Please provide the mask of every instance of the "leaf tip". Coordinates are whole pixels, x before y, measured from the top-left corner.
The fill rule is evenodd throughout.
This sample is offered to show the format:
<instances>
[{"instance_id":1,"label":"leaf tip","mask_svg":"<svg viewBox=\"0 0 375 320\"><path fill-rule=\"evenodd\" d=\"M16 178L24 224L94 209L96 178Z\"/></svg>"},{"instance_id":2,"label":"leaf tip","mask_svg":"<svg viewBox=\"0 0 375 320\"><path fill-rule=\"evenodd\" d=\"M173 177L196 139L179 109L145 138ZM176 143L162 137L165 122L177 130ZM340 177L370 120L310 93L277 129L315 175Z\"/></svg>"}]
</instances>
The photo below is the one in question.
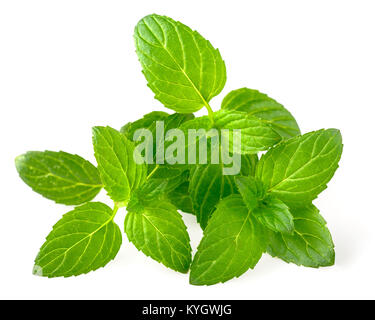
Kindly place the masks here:
<instances>
[{"instance_id":1,"label":"leaf tip","mask_svg":"<svg viewBox=\"0 0 375 320\"><path fill-rule=\"evenodd\" d=\"M24 162L25 158L25 154L24 154L17 156L15 159L15 165L18 172L19 172Z\"/></svg>"},{"instance_id":2,"label":"leaf tip","mask_svg":"<svg viewBox=\"0 0 375 320\"><path fill-rule=\"evenodd\" d=\"M43 268L40 266L36 264L33 267L32 274L36 276L43 277Z\"/></svg>"}]
</instances>

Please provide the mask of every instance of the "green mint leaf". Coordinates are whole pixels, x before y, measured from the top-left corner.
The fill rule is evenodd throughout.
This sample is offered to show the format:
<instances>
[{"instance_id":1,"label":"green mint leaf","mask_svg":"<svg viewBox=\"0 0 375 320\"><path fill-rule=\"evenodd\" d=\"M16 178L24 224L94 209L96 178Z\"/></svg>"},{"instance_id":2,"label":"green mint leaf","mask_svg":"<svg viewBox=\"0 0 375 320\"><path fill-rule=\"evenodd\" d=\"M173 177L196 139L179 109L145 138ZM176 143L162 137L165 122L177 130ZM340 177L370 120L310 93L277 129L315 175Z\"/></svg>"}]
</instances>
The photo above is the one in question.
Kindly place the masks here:
<instances>
[{"instance_id":1,"label":"green mint leaf","mask_svg":"<svg viewBox=\"0 0 375 320\"><path fill-rule=\"evenodd\" d=\"M159 201L143 202L133 211L129 211L125 220L125 231L130 242L134 244L136 248L148 256L170 268L179 272L186 273L189 269L191 261L191 254L190 239L181 216L177 211L175 207L167 202Z\"/></svg>"},{"instance_id":2,"label":"green mint leaf","mask_svg":"<svg viewBox=\"0 0 375 320\"><path fill-rule=\"evenodd\" d=\"M120 132L126 135L126 136L129 140L133 141L133 137L136 130L139 129L145 129L154 130L156 121L164 121L168 118L169 114L165 112L158 111L154 111L145 115L140 119L133 122L130 122L125 125L121 128Z\"/></svg>"},{"instance_id":3,"label":"green mint leaf","mask_svg":"<svg viewBox=\"0 0 375 320\"><path fill-rule=\"evenodd\" d=\"M156 121L164 121L164 131L167 131L171 129L178 128L184 123L194 119L194 115L190 113L185 114L179 113L170 114L163 112L155 111L145 115L140 119L133 122L130 122L121 128L121 133L125 134L129 140L133 141L134 134L136 130L141 129L146 129L150 130L155 137Z\"/></svg>"},{"instance_id":4,"label":"green mint leaf","mask_svg":"<svg viewBox=\"0 0 375 320\"><path fill-rule=\"evenodd\" d=\"M61 204L72 205L78 205L90 201L98 194L102 187L102 183L97 168L88 161L77 155L73 155L62 151L58 152L48 151L41 152L37 151L31 151L16 158L15 162L17 170L22 180L36 192L49 199Z\"/></svg>"},{"instance_id":5,"label":"green mint leaf","mask_svg":"<svg viewBox=\"0 0 375 320\"><path fill-rule=\"evenodd\" d=\"M189 183L190 182L186 181L173 190L167 194L167 200L172 204L179 210L186 213L193 213L193 206L191 198L189 194Z\"/></svg>"},{"instance_id":6,"label":"green mint leaf","mask_svg":"<svg viewBox=\"0 0 375 320\"><path fill-rule=\"evenodd\" d=\"M244 202L249 210L253 210L259 205L259 201L265 197L265 192L263 184L259 181L250 176L249 177L243 176L236 176L234 179L239 192L241 195Z\"/></svg>"},{"instance_id":7,"label":"green mint leaf","mask_svg":"<svg viewBox=\"0 0 375 320\"><path fill-rule=\"evenodd\" d=\"M222 91L226 81L226 68L219 52L205 39L197 32L179 22L167 17L154 14L141 19L135 29L134 36L137 54L143 68L143 72L156 98L168 108L183 113L196 112L208 103L211 99Z\"/></svg>"},{"instance_id":8,"label":"green mint leaf","mask_svg":"<svg viewBox=\"0 0 375 320\"><path fill-rule=\"evenodd\" d=\"M212 127L212 123L208 116L204 116L195 118L185 122L181 125L179 129L183 131L185 138L185 154L186 162L190 164L189 157L189 152L190 154L195 146L195 155L196 163L199 163L199 156L198 158L199 150L199 145L202 140L202 138L206 138L209 143L210 140L206 134L201 136L199 131L202 129L206 131L205 133L209 132ZM189 130L196 130L197 134L195 139L189 139ZM167 155L166 162L170 160Z\"/></svg>"},{"instance_id":9,"label":"green mint leaf","mask_svg":"<svg viewBox=\"0 0 375 320\"><path fill-rule=\"evenodd\" d=\"M189 171L184 171L177 176L173 176L168 178L154 178L154 176L146 181L142 186L135 190L131 196L131 201L134 197L143 201L148 201L164 197L165 195L175 189L184 182L188 180Z\"/></svg>"},{"instance_id":10,"label":"green mint leaf","mask_svg":"<svg viewBox=\"0 0 375 320\"><path fill-rule=\"evenodd\" d=\"M156 170L156 165L149 165L148 173L154 172L152 176L152 179L168 179L178 178L187 170L185 166L177 164L172 165L168 164L163 164L165 165L158 165L158 167Z\"/></svg>"},{"instance_id":11,"label":"green mint leaf","mask_svg":"<svg viewBox=\"0 0 375 320\"><path fill-rule=\"evenodd\" d=\"M256 167L259 160L257 154L244 154L246 155L241 155L241 175L246 176L255 176Z\"/></svg>"},{"instance_id":12,"label":"green mint leaf","mask_svg":"<svg viewBox=\"0 0 375 320\"><path fill-rule=\"evenodd\" d=\"M187 121L181 125L180 129L187 133L188 129L197 129L195 130L203 129L208 130L212 128L212 123L208 116L201 116Z\"/></svg>"},{"instance_id":13,"label":"green mint leaf","mask_svg":"<svg viewBox=\"0 0 375 320\"><path fill-rule=\"evenodd\" d=\"M126 137L137 145L144 143L146 138L141 134L138 140L134 135L137 129L146 129L150 131L152 135L152 150L151 159L149 158L153 164L149 163L148 170L148 174L152 171L157 163L162 167L170 160L165 151L174 141L166 141L165 137L169 130L178 128L190 120L194 119L194 114L187 114L175 113L170 115L163 112L152 112L145 115L143 118L131 123L129 123L122 128L121 131ZM173 170L179 169L183 171L187 169L187 165L181 164L179 165L173 166ZM163 121L159 128L159 132L164 132L161 134L156 134L157 121ZM146 156L145 151L142 147L140 151L142 156ZM162 171L160 167L158 172ZM166 168L168 171L171 167ZM137 139L137 141L133 140Z\"/></svg>"},{"instance_id":14,"label":"green mint leaf","mask_svg":"<svg viewBox=\"0 0 375 320\"><path fill-rule=\"evenodd\" d=\"M259 92L259 91L246 88L242 88L237 90L232 91L223 99L221 108L236 111L242 111L248 114L264 120L271 124L274 130L281 136L286 139L287 139L300 134L300 130L296 121L289 111L273 99L264 94Z\"/></svg>"},{"instance_id":15,"label":"green mint leaf","mask_svg":"<svg viewBox=\"0 0 375 320\"><path fill-rule=\"evenodd\" d=\"M234 178L237 187L245 204L255 217L266 227L277 232L292 233L294 228L293 219L288 207L281 201L270 195L267 196L263 185L260 181L252 177L238 176Z\"/></svg>"},{"instance_id":16,"label":"green mint leaf","mask_svg":"<svg viewBox=\"0 0 375 320\"><path fill-rule=\"evenodd\" d=\"M229 135L229 148L237 153L248 154L253 154L262 151L264 151L281 141L280 135L268 124L258 118L251 116L244 112L228 110L223 109L214 113L215 127L222 129L230 129L228 133ZM232 129L241 129L241 142L240 146L233 145L233 136ZM227 135L224 131L224 137Z\"/></svg>"},{"instance_id":17,"label":"green mint leaf","mask_svg":"<svg viewBox=\"0 0 375 320\"><path fill-rule=\"evenodd\" d=\"M107 206L98 202L87 203L65 214L60 221L55 224L53 229L47 237L36 258L33 273L37 275L49 277L66 277L75 276L93 271L104 266L109 262L114 259L121 245L122 241L121 231L117 225L113 222L114 212Z\"/></svg>"},{"instance_id":18,"label":"green mint leaf","mask_svg":"<svg viewBox=\"0 0 375 320\"><path fill-rule=\"evenodd\" d=\"M141 185L142 185L146 178L147 166L144 164L137 164L134 159L134 144L130 141L122 134L116 130L109 127L93 127L93 142L96 159L98 163L98 168L105 188L112 200L116 202L125 202L129 199L131 192Z\"/></svg>"},{"instance_id":19,"label":"green mint leaf","mask_svg":"<svg viewBox=\"0 0 375 320\"><path fill-rule=\"evenodd\" d=\"M342 152L342 139L339 131L335 129L328 129L308 133L288 140L276 146L263 155L258 164L256 172L256 177L264 183L268 191L288 205L294 203L300 206L303 204L310 204L312 200L316 198L320 192L324 190L338 167L338 163Z\"/></svg>"},{"instance_id":20,"label":"green mint leaf","mask_svg":"<svg viewBox=\"0 0 375 320\"><path fill-rule=\"evenodd\" d=\"M283 202L272 196L268 196L260 202L257 207L255 207L252 213L263 225L273 231L278 232L292 234L294 230L294 226L293 217L290 211L288 206L283 203Z\"/></svg>"},{"instance_id":21,"label":"green mint leaf","mask_svg":"<svg viewBox=\"0 0 375 320\"><path fill-rule=\"evenodd\" d=\"M223 166L220 164L208 164L204 165L198 165L191 168L190 175L189 193L192 200L194 212L197 218L197 222L201 225L202 229L205 229L213 211L221 199L229 195L237 192L234 180L234 176L230 175L223 175Z\"/></svg>"},{"instance_id":22,"label":"green mint leaf","mask_svg":"<svg viewBox=\"0 0 375 320\"><path fill-rule=\"evenodd\" d=\"M240 195L233 195L226 198L221 201L209 222L192 263L190 277L190 283L194 285L210 285L227 281L235 277L239 277L250 268L254 268L257 263L266 249L268 241L268 232L253 216L242 200Z\"/></svg>"},{"instance_id":23,"label":"green mint leaf","mask_svg":"<svg viewBox=\"0 0 375 320\"><path fill-rule=\"evenodd\" d=\"M272 233L270 237L270 243L268 249L268 253L274 257L278 257L287 262L314 268L334 265L335 258L334 245L329 231L326 226L326 222L319 213L317 208L310 204L308 206L295 209L291 207L291 212L294 218L295 231L293 235L289 235L278 233Z\"/></svg>"}]
</instances>

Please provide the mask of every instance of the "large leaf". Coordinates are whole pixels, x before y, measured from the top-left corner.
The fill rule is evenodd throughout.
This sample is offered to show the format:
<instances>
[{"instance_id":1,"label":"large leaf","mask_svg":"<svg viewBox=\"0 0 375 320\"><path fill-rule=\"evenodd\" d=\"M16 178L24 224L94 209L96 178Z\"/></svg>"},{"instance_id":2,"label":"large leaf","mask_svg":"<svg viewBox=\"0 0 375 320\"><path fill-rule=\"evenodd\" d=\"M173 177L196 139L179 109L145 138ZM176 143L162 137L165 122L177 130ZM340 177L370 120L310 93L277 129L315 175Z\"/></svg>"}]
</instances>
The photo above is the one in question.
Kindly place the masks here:
<instances>
[{"instance_id":1,"label":"large leaf","mask_svg":"<svg viewBox=\"0 0 375 320\"><path fill-rule=\"evenodd\" d=\"M228 110L221 110L214 113L214 117L215 127L222 129L229 129L228 133L222 132L222 136L229 135L229 147L231 151L244 154L252 154L269 149L271 147L281 141L280 135L268 124L258 118L251 116L244 112ZM241 130L241 143L239 146L234 144L232 129L237 129Z\"/></svg>"},{"instance_id":2,"label":"large leaf","mask_svg":"<svg viewBox=\"0 0 375 320\"><path fill-rule=\"evenodd\" d=\"M42 152L36 151L31 151L16 158L16 167L21 178L28 185L36 192L49 199L53 200L58 203L69 205L78 205L90 201L98 194L102 187L102 183L97 168L88 161L77 155L73 155L65 152L58 152L46 151Z\"/></svg>"},{"instance_id":3,"label":"large leaf","mask_svg":"<svg viewBox=\"0 0 375 320\"><path fill-rule=\"evenodd\" d=\"M253 216L242 200L240 195L233 195L221 201L209 222L192 263L190 277L190 283L196 285L210 285L227 281L235 277L239 277L250 268L254 268L261 257L267 246L267 231Z\"/></svg>"},{"instance_id":4,"label":"large leaf","mask_svg":"<svg viewBox=\"0 0 375 320\"><path fill-rule=\"evenodd\" d=\"M330 266L334 264L335 257L334 246L330 233L326 226L326 222L319 213L318 209L312 205L300 208L290 208L294 219L295 230L293 235L289 235L278 233L271 233L270 244L267 251L274 257L278 257L289 263L317 268L318 267Z\"/></svg>"},{"instance_id":5,"label":"large leaf","mask_svg":"<svg viewBox=\"0 0 375 320\"><path fill-rule=\"evenodd\" d=\"M264 94L259 92L259 91L246 88L242 88L237 90L232 91L223 99L221 108L233 111L243 111L251 115L264 120L271 124L275 131L277 131L282 137L287 139L300 134L300 130L296 121L289 111L284 107L273 99Z\"/></svg>"},{"instance_id":6,"label":"large leaf","mask_svg":"<svg viewBox=\"0 0 375 320\"><path fill-rule=\"evenodd\" d=\"M122 238L120 229L113 221L115 213L107 206L101 203L95 202L85 204L65 214L61 220L55 224L52 231L47 237L45 242L36 258L33 273L37 275L49 277L67 277L74 276L90 272L104 266L114 258L119 250L122 242Z\"/></svg>"},{"instance_id":7,"label":"large leaf","mask_svg":"<svg viewBox=\"0 0 375 320\"><path fill-rule=\"evenodd\" d=\"M335 129L328 129L308 133L288 140L273 148L261 157L257 167L256 175L265 185L268 191L275 195L281 200L288 205L294 203L299 205L306 204L310 204L312 200L316 198L320 192L324 190L338 167L338 163L342 152L342 141L340 132Z\"/></svg>"},{"instance_id":8,"label":"large leaf","mask_svg":"<svg viewBox=\"0 0 375 320\"><path fill-rule=\"evenodd\" d=\"M147 167L145 164L137 164L134 159L136 156L134 143L130 141L121 133L109 127L93 127L93 143L95 152L95 156L98 163L98 168L105 188L112 200L119 202L125 202L129 199L131 192L144 183L146 177Z\"/></svg>"},{"instance_id":9,"label":"large leaf","mask_svg":"<svg viewBox=\"0 0 375 320\"><path fill-rule=\"evenodd\" d=\"M223 166L220 164L208 164L204 165L198 165L193 167L190 172L190 176L189 193L192 200L194 212L197 218L197 220L203 229L205 228L211 215L219 201L223 198L229 195L237 192L233 176L229 175L223 175Z\"/></svg>"},{"instance_id":10,"label":"large leaf","mask_svg":"<svg viewBox=\"0 0 375 320\"><path fill-rule=\"evenodd\" d=\"M188 113L197 111L207 104L212 98L220 93L226 83L226 72L225 65L218 50L213 46L197 32L192 30L188 27L167 17L154 14L145 17L137 24L134 34L136 50L149 86L155 94L155 98L162 102L166 107L182 113Z\"/></svg>"},{"instance_id":11,"label":"large leaf","mask_svg":"<svg viewBox=\"0 0 375 320\"><path fill-rule=\"evenodd\" d=\"M184 223L180 214L177 212L175 207L167 202L159 201L151 201L149 202L139 203L139 205L132 208L128 208L129 211L125 220L125 231L129 240L134 244L137 249L142 251L146 255L172 269L186 274L189 269L191 261L191 253L190 240Z\"/></svg>"}]
</instances>

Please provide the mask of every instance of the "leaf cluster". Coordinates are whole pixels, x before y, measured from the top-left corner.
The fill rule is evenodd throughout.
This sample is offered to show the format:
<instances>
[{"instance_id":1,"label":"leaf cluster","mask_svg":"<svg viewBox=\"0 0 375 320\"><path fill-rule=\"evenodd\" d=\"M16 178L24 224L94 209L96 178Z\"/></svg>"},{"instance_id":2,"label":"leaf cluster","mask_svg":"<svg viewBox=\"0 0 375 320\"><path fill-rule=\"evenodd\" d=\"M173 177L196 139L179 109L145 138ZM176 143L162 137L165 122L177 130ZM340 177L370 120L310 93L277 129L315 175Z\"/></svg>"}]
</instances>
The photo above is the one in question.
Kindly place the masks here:
<instances>
[{"instance_id":1,"label":"leaf cluster","mask_svg":"<svg viewBox=\"0 0 375 320\"><path fill-rule=\"evenodd\" d=\"M93 164L79 156L60 151L30 151L16 158L16 168L22 180L36 192L57 203L75 207L64 215L53 227L35 260L34 274L50 277L68 277L87 273L104 266L116 257L122 243L122 233L114 218L120 208L126 208L124 231L128 239L140 251L169 268L184 273L190 272L190 283L196 285L211 285L238 277L255 266L265 252L287 262L314 268L333 265L335 257L334 245L325 221L312 201L324 190L336 171L342 151L342 138L338 129L324 129L302 134L295 119L285 107L265 94L253 89L243 88L231 91L223 99L220 110L213 112L209 102L222 91L226 82L226 67L219 51L207 40L187 26L168 17L152 14L139 21L134 32L136 51L149 87L161 103L176 113L153 111L137 121L125 124L119 131L110 127L93 127L93 146L97 165ZM140 163L134 159L144 156L137 149L139 141L133 139L137 129L147 129L155 133L158 121L164 121L165 130L178 128L185 132L190 129L224 129L231 150L241 157L241 167L237 175L225 175L223 171L226 165L222 159L217 163L170 164L157 138L153 134L151 164ZM193 258L188 233L180 212L193 214L203 230L204 235ZM114 203L113 208L93 200L103 187ZM241 129L241 145L237 146L231 133L237 129ZM193 113L203 108L207 108L208 116L194 117ZM161 153L164 161L158 164L156 160ZM215 148L221 148L222 141ZM191 142L186 141L186 149Z\"/></svg>"}]
</instances>

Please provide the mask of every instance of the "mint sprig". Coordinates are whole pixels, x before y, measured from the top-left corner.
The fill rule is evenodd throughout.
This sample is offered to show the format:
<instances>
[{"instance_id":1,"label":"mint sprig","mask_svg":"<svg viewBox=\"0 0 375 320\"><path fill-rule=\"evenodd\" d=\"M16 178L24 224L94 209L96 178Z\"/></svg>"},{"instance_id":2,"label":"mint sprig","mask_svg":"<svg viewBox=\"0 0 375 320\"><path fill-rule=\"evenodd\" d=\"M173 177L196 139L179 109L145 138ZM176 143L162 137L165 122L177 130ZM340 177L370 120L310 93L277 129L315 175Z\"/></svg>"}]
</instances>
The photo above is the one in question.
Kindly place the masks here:
<instances>
[{"instance_id":1,"label":"mint sprig","mask_svg":"<svg viewBox=\"0 0 375 320\"><path fill-rule=\"evenodd\" d=\"M291 113L280 103L261 92L247 88L235 89L225 96L218 111L213 111L209 102L223 90L226 80L226 67L219 51L197 32L170 18L153 14L140 20L134 31L136 51L149 87L162 104L177 113L153 111L117 130L110 127L93 127L93 146L97 167L79 156L60 151L30 151L16 158L16 168L22 180L36 192L57 203L76 207L69 210L54 226L35 259L33 274L49 277L67 277L81 275L103 267L116 257L122 243L122 232L114 221L115 216L125 207L124 231L129 241L147 256L173 270L184 273L190 272L190 283L194 285L211 285L238 277L255 266L266 252L289 263L315 268L333 265L335 257L334 245L325 221L312 202L324 190L336 171L343 149L340 130L324 129L303 134ZM203 237L193 258L189 235L179 211L193 214L204 231ZM176 163L174 136L166 138L157 131L162 122L165 131L178 128L184 135L182 163ZM231 152L227 157L238 156L241 161L234 174L224 174L228 164L222 152L228 145ZM91 202L103 187L113 202L113 209L100 202ZM210 147L207 159L202 160L198 151L203 141ZM139 129L149 130L152 139L146 143L139 134ZM188 140L189 130L203 130L203 134ZM191 113L207 108L207 115L196 117ZM241 130L241 143L237 144L234 133ZM211 133L216 130L222 134L216 142ZM148 159L147 164L137 160Z\"/></svg>"}]
</instances>

